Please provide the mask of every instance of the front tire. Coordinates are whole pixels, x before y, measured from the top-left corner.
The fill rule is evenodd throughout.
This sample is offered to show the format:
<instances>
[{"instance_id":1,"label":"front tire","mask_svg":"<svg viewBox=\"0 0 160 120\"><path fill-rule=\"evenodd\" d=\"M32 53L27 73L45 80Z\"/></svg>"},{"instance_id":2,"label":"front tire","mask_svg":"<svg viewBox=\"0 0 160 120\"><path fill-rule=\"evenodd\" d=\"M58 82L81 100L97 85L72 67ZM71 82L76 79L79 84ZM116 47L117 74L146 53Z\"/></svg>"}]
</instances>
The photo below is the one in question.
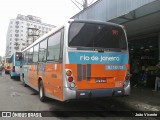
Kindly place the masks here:
<instances>
[{"instance_id":1,"label":"front tire","mask_svg":"<svg viewBox=\"0 0 160 120\"><path fill-rule=\"evenodd\" d=\"M39 97L41 102L45 102L46 100L46 98L44 92L44 88L42 80L39 82Z\"/></svg>"}]
</instances>

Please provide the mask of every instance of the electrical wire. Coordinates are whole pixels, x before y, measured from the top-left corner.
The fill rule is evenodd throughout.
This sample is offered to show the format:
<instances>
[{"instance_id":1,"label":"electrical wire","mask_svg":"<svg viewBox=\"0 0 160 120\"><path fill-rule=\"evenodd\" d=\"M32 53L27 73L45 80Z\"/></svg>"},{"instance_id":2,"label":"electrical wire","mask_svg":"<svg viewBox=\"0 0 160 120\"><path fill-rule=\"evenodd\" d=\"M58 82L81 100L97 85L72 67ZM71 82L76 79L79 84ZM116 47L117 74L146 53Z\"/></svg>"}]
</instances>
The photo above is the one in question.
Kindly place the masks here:
<instances>
[{"instance_id":1,"label":"electrical wire","mask_svg":"<svg viewBox=\"0 0 160 120\"><path fill-rule=\"evenodd\" d=\"M81 11L82 9L72 0L70 1L77 6Z\"/></svg>"},{"instance_id":2,"label":"electrical wire","mask_svg":"<svg viewBox=\"0 0 160 120\"><path fill-rule=\"evenodd\" d=\"M94 1L95 0L92 0L91 4L90 2L88 6L92 4Z\"/></svg>"},{"instance_id":3,"label":"electrical wire","mask_svg":"<svg viewBox=\"0 0 160 120\"><path fill-rule=\"evenodd\" d=\"M82 0L83 4L82 4L76 0L74 0L75 1L71 0L73 4L75 4L79 9L82 10L80 7L82 7L83 6L84 7L85 1L84 0ZM92 2L89 3L87 6L90 6L95 0L92 0ZM77 4L82 5L79 7ZM76 3L78 3L76 4Z\"/></svg>"},{"instance_id":4,"label":"electrical wire","mask_svg":"<svg viewBox=\"0 0 160 120\"><path fill-rule=\"evenodd\" d=\"M76 0L75 0L76 2L77 3L83 6L83 4L82 4ZM83 0L82 1L84 4Z\"/></svg>"}]
</instances>

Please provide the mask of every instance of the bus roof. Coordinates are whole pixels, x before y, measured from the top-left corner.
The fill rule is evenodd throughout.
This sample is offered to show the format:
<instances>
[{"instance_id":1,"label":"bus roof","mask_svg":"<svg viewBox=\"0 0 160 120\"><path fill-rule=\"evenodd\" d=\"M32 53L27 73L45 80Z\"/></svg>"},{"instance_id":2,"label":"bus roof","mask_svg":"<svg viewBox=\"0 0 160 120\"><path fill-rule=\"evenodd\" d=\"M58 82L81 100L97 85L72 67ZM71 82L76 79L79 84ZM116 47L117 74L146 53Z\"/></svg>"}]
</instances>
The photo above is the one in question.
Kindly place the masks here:
<instances>
[{"instance_id":1,"label":"bus roof","mask_svg":"<svg viewBox=\"0 0 160 120\"><path fill-rule=\"evenodd\" d=\"M40 37L33 43L27 47L23 50L21 51L23 52L32 47L38 43L44 40L44 38L47 38L48 37L59 30L63 28L66 24L65 22L64 24L55 28L54 28L49 32ZM124 28L123 25L121 25L114 23L102 21L96 20L80 20L70 19L66 22L68 23L72 23L73 21L82 22L94 23L105 24L111 25Z\"/></svg>"}]
</instances>

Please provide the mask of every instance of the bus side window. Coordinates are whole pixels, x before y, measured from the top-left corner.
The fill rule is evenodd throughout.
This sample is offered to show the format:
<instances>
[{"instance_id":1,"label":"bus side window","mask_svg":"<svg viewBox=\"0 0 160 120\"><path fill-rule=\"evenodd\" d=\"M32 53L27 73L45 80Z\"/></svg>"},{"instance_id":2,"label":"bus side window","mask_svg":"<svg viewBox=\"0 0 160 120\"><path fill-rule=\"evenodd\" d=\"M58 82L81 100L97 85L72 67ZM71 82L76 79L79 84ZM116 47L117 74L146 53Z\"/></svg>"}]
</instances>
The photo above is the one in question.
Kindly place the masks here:
<instances>
[{"instance_id":1,"label":"bus side window","mask_svg":"<svg viewBox=\"0 0 160 120\"><path fill-rule=\"evenodd\" d=\"M28 60L29 50L26 51L25 60L25 64L28 64Z\"/></svg>"},{"instance_id":2,"label":"bus side window","mask_svg":"<svg viewBox=\"0 0 160 120\"><path fill-rule=\"evenodd\" d=\"M47 47L47 39L45 40L40 43L39 54L39 62L45 62L46 61Z\"/></svg>"},{"instance_id":3,"label":"bus side window","mask_svg":"<svg viewBox=\"0 0 160 120\"><path fill-rule=\"evenodd\" d=\"M30 47L28 59L28 63L30 63L30 65L33 61L33 46L31 49Z\"/></svg>"},{"instance_id":4,"label":"bus side window","mask_svg":"<svg viewBox=\"0 0 160 120\"><path fill-rule=\"evenodd\" d=\"M58 32L53 35L49 37L48 41L48 45L47 60L50 61L59 61L60 51L60 43L61 35L61 31Z\"/></svg>"},{"instance_id":5,"label":"bus side window","mask_svg":"<svg viewBox=\"0 0 160 120\"><path fill-rule=\"evenodd\" d=\"M22 64L25 64L25 53L27 52L23 52L22 57Z\"/></svg>"},{"instance_id":6,"label":"bus side window","mask_svg":"<svg viewBox=\"0 0 160 120\"><path fill-rule=\"evenodd\" d=\"M38 62L38 54L39 48L39 44L38 44L34 46L33 59L34 64L35 63Z\"/></svg>"}]
</instances>

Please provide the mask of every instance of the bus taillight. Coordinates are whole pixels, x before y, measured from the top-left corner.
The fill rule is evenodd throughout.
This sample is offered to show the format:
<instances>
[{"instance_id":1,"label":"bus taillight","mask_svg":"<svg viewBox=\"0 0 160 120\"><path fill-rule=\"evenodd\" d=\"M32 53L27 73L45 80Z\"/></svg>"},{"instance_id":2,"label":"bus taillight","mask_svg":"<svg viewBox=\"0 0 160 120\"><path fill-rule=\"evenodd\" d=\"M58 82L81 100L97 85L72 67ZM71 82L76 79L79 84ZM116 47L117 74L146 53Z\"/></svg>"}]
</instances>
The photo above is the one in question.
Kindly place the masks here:
<instances>
[{"instance_id":1,"label":"bus taillight","mask_svg":"<svg viewBox=\"0 0 160 120\"><path fill-rule=\"evenodd\" d=\"M129 80L130 78L130 74L129 70L127 70L125 78L125 80Z\"/></svg>"},{"instance_id":2,"label":"bus taillight","mask_svg":"<svg viewBox=\"0 0 160 120\"><path fill-rule=\"evenodd\" d=\"M129 76L127 74L125 77L125 80L129 80Z\"/></svg>"},{"instance_id":3,"label":"bus taillight","mask_svg":"<svg viewBox=\"0 0 160 120\"><path fill-rule=\"evenodd\" d=\"M68 82L72 82L73 81L73 77L68 77Z\"/></svg>"},{"instance_id":4,"label":"bus taillight","mask_svg":"<svg viewBox=\"0 0 160 120\"><path fill-rule=\"evenodd\" d=\"M75 83L73 74L71 69L66 69L66 78L68 85L71 89L75 89L76 87L76 83Z\"/></svg>"},{"instance_id":5,"label":"bus taillight","mask_svg":"<svg viewBox=\"0 0 160 120\"><path fill-rule=\"evenodd\" d=\"M67 76L71 76L72 74L72 73L69 69L66 73Z\"/></svg>"}]
</instances>

